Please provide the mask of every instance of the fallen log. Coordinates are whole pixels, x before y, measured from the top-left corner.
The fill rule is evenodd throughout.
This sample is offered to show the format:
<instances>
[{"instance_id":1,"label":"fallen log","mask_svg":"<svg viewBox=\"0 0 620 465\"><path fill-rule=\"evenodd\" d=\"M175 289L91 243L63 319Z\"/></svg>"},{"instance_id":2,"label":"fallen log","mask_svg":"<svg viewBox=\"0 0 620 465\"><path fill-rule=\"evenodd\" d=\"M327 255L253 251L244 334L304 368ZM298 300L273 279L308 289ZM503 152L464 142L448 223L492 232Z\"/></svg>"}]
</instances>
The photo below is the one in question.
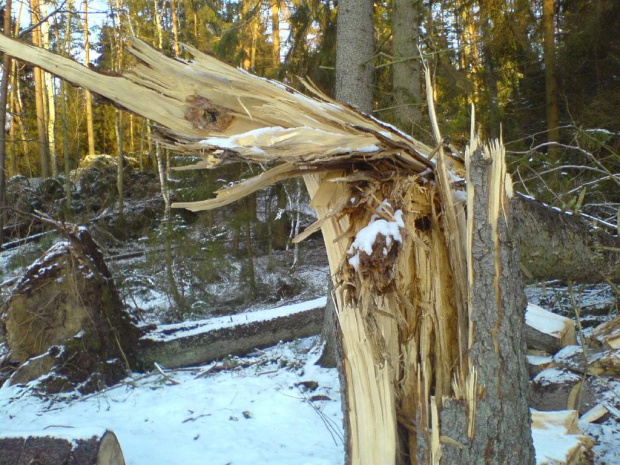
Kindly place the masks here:
<instances>
[{"instance_id":1,"label":"fallen log","mask_svg":"<svg viewBox=\"0 0 620 465\"><path fill-rule=\"evenodd\" d=\"M48 231L35 234L9 242L5 243L0 246L0 250L3 251L10 250L21 246L27 244L39 241L51 234L55 234L55 231Z\"/></svg>"},{"instance_id":2,"label":"fallen log","mask_svg":"<svg viewBox=\"0 0 620 465\"><path fill-rule=\"evenodd\" d=\"M264 311L253 312L195 322L160 326L157 330L143 337L140 343L137 356L145 367L153 367L155 362L168 369L203 364L232 355L243 355L255 349L272 346L281 341L287 341L319 334L322 328L325 304L325 297L311 301Z\"/></svg>"},{"instance_id":3,"label":"fallen log","mask_svg":"<svg viewBox=\"0 0 620 465\"><path fill-rule=\"evenodd\" d=\"M50 432L30 433L21 437L16 434L0 437L0 465L25 465L29 464L48 465L68 464L77 465L124 465L125 461L120 445L116 436L112 431L107 430L102 433L98 433L82 437L72 435L72 430L65 430L57 435Z\"/></svg>"},{"instance_id":4,"label":"fallen log","mask_svg":"<svg viewBox=\"0 0 620 465\"><path fill-rule=\"evenodd\" d=\"M526 312L526 341L528 348L533 349L541 350L550 354L554 354L564 347L570 345L576 344L575 324L572 320L553 313L533 304L528 304Z\"/></svg>"},{"instance_id":5,"label":"fallen log","mask_svg":"<svg viewBox=\"0 0 620 465\"><path fill-rule=\"evenodd\" d=\"M514 238L520 248L521 265L528 277L539 280L556 279L567 281L590 283L604 282L606 278L613 281L620 281L620 236L614 236L599 228L592 227L592 223L579 216L564 212L523 196L515 196L512 200L511 205L513 222L511 230Z\"/></svg>"},{"instance_id":6,"label":"fallen log","mask_svg":"<svg viewBox=\"0 0 620 465\"><path fill-rule=\"evenodd\" d=\"M550 368L541 372L530 382L529 393L530 406L538 410L543 411L577 410L581 413L585 413L597 403L598 398L592 378L577 374L565 368Z\"/></svg>"},{"instance_id":7,"label":"fallen log","mask_svg":"<svg viewBox=\"0 0 620 465\"><path fill-rule=\"evenodd\" d=\"M586 354L581 346L567 346L554 356L554 362L556 366L564 367L576 373L600 376L616 376L620 375L620 349L600 350L602 349L588 349Z\"/></svg>"},{"instance_id":8,"label":"fallen log","mask_svg":"<svg viewBox=\"0 0 620 465\"><path fill-rule=\"evenodd\" d=\"M594 329L588 338L588 342L595 347L600 347L614 349L620 349L620 316L614 319L600 325Z\"/></svg>"}]
</instances>

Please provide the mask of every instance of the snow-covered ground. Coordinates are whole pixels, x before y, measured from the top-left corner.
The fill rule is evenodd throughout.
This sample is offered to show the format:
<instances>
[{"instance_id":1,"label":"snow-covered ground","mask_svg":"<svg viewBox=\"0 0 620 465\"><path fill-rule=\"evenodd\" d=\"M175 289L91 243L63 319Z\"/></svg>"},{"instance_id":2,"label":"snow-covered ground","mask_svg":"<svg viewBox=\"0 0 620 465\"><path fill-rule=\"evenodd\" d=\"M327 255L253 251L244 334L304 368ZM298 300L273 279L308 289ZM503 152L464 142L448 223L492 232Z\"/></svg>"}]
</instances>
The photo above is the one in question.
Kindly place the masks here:
<instances>
[{"instance_id":1,"label":"snow-covered ground","mask_svg":"<svg viewBox=\"0 0 620 465\"><path fill-rule=\"evenodd\" d=\"M0 436L40 433L65 437L79 437L109 428L117 435L128 465L190 465L194 464L275 465L307 464L318 465L339 465L343 463L342 418L337 370L324 369L314 365L318 352L315 347L316 337L272 347L250 358L226 360L227 369L204 374L211 366L165 373L178 384L157 373L129 378L119 386L86 398L60 400L56 397L36 397L24 387L5 387L0 390Z\"/></svg>"},{"instance_id":2,"label":"snow-covered ground","mask_svg":"<svg viewBox=\"0 0 620 465\"><path fill-rule=\"evenodd\" d=\"M282 464L339 465L344 461L342 414L337 370L318 367L315 363L319 353L317 336L279 345L243 358L233 358L205 366L144 375L137 375L106 391L85 397L42 396L23 386L4 387L0 389L0 437L38 435L43 434L68 438L83 438L110 429L116 433L128 465L191 465L195 464L274 465ZM613 417L601 425L580 423L580 427L597 439L594 463L598 465L620 464L620 427ZM565 432L557 427L544 431L536 431L534 435L538 464L549 463L573 437L565 437Z\"/></svg>"}]
</instances>

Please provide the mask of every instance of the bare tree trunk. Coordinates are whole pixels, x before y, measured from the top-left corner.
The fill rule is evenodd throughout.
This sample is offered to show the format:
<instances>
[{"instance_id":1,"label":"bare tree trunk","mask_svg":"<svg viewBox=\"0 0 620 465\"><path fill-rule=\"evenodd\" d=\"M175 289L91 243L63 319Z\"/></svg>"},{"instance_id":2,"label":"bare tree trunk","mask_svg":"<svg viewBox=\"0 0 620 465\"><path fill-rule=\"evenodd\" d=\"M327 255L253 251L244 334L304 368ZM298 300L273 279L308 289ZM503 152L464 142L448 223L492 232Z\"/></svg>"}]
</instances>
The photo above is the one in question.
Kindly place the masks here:
<instances>
[{"instance_id":1,"label":"bare tree trunk","mask_svg":"<svg viewBox=\"0 0 620 465\"><path fill-rule=\"evenodd\" d=\"M56 112L54 86L54 78L49 72L43 72L42 74L45 84L46 95L45 96L47 124L46 127L52 176L58 176L58 169L56 143L55 132ZM41 44L45 49L50 49L50 39L49 41L50 27L49 22L45 21L41 26ZM43 15L47 16L49 4L43 3Z\"/></svg>"},{"instance_id":2,"label":"bare tree trunk","mask_svg":"<svg viewBox=\"0 0 620 465\"><path fill-rule=\"evenodd\" d=\"M159 50L163 50L163 30L161 22L161 14L159 10L159 5L158 0L153 0L153 4L155 23L156 27L157 39L157 47Z\"/></svg>"},{"instance_id":3,"label":"bare tree trunk","mask_svg":"<svg viewBox=\"0 0 620 465\"><path fill-rule=\"evenodd\" d=\"M175 57L179 57L181 53L179 42L178 31L178 18L176 4L175 0L170 0L171 17L173 33L173 42Z\"/></svg>"},{"instance_id":4,"label":"bare tree trunk","mask_svg":"<svg viewBox=\"0 0 620 465\"><path fill-rule=\"evenodd\" d=\"M91 157L95 155L95 149L94 134L93 119L92 96L89 90L85 89L86 121L87 125L88 149L88 153ZM88 12L88 0L83 0L83 23L84 45L84 57L86 66L90 66L90 46L89 35Z\"/></svg>"},{"instance_id":5,"label":"bare tree trunk","mask_svg":"<svg viewBox=\"0 0 620 465\"><path fill-rule=\"evenodd\" d=\"M117 189L119 197L119 217L123 220L124 214L124 197L123 174L124 165L123 164L123 111L117 109L115 114L116 116L116 126L115 124L117 141Z\"/></svg>"},{"instance_id":6,"label":"bare tree trunk","mask_svg":"<svg viewBox=\"0 0 620 465\"><path fill-rule=\"evenodd\" d=\"M338 11L336 71L336 97L339 101L347 103L368 114L372 112L373 92L373 2L369 0L340 0Z\"/></svg>"},{"instance_id":7,"label":"bare tree trunk","mask_svg":"<svg viewBox=\"0 0 620 465\"><path fill-rule=\"evenodd\" d=\"M37 124L38 141L38 145L40 164L40 175L43 177L49 177L50 172L49 167L49 161L45 110L43 100L44 89L43 70L35 66L33 70L35 83L35 100ZM34 26L39 23L41 19L39 4L39 0L30 0L31 14L31 21ZM33 37L33 43L40 47L42 46L41 35L41 26L35 27L32 33Z\"/></svg>"},{"instance_id":8,"label":"bare tree trunk","mask_svg":"<svg viewBox=\"0 0 620 465\"><path fill-rule=\"evenodd\" d=\"M274 76L277 71L280 65L280 0L272 0L270 7L271 17L272 35L271 33L272 41L272 65L274 72Z\"/></svg>"},{"instance_id":9,"label":"bare tree trunk","mask_svg":"<svg viewBox=\"0 0 620 465\"><path fill-rule=\"evenodd\" d=\"M544 43L545 83L546 108L548 135L548 142L555 142L559 141L559 113L558 90L555 69L556 64L555 51L555 28L554 24L555 12L555 5L554 0L543 0L543 17ZM548 149L549 156L553 159L557 156L557 147L551 145Z\"/></svg>"},{"instance_id":10,"label":"bare tree trunk","mask_svg":"<svg viewBox=\"0 0 620 465\"><path fill-rule=\"evenodd\" d=\"M65 81L62 81L61 86L61 106L62 126L63 142L62 141L65 182L65 207L69 213L70 212L72 201L71 183L70 170L71 170L68 143L68 123L66 103L67 96L66 87L67 85Z\"/></svg>"},{"instance_id":11,"label":"bare tree trunk","mask_svg":"<svg viewBox=\"0 0 620 465\"><path fill-rule=\"evenodd\" d=\"M527 394L529 377L525 359L526 349L524 327L525 301L517 250L509 237L507 225L512 219L504 216L502 206L508 202L501 186L499 193L492 188L498 184L494 165L502 161L480 149L472 150L468 180L468 192L471 190L469 207L471 244L469 312L470 324L470 335L468 356L469 370L464 386L474 386L471 391L466 390L455 398L446 401L440 411L441 433L466 447L444 445L441 450L442 463L472 465L483 463L525 465L536 463L531 434L531 424Z\"/></svg>"},{"instance_id":12,"label":"bare tree trunk","mask_svg":"<svg viewBox=\"0 0 620 465\"><path fill-rule=\"evenodd\" d=\"M17 62L16 59L13 63L13 72L11 73L12 81L12 94L14 118L19 130L19 134L21 142L23 154L26 159L29 159L28 154L28 142L26 125L23 118L21 116L23 113L23 106L21 100L21 88L18 76L18 69ZM15 159L13 163L17 163Z\"/></svg>"},{"instance_id":13,"label":"bare tree trunk","mask_svg":"<svg viewBox=\"0 0 620 465\"><path fill-rule=\"evenodd\" d=\"M420 0L394 0L392 12L393 48L392 80L394 99L394 111L396 124L408 133L413 133L413 127L421 121L421 112L419 107L423 101L421 91L421 60L418 47L420 8Z\"/></svg>"},{"instance_id":14,"label":"bare tree trunk","mask_svg":"<svg viewBox=\"0 0 620 465\"><path fill-rule=\"evenodd\" d=\"M7 156L6 129L5 131L6 123L8 94L8 90L10 78L10 73L12 61L10 55L5 53L2 58L2 79L0 85L0 246L4 241L3 233L5 222L6 190L6 162ZM11 10L12 0L6 0L3 22L3 32L10 36L11 34Z\"/></svg>"}]
</instances>

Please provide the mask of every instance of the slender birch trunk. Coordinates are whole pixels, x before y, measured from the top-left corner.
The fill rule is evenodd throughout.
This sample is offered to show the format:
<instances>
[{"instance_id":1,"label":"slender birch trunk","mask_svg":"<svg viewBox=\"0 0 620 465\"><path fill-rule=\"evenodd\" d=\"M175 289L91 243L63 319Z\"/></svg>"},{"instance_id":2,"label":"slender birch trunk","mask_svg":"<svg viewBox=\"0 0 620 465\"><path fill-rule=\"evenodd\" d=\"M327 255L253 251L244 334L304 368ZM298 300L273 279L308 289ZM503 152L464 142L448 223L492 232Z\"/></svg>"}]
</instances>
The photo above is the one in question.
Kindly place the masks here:
<instances>
[{"instance_id":1,"label":"slender birch trunk","mask_svg":"<svg viewBox=\"0 0 620 465\"><path fill-rule=\"evenodd\" d=\"M171 18L173 34L173 44L175 57L179 57L181 55L181 51L179 42L178 21L177 9L175 0L170 0Z\"/></svg>"},{"instance_id":2,"label":"slender birch trunk","mask_svg":"<svg viewBox=\"0 0 620 465\"><path fill-rule=\"evenodd\" d=\"M270 7L271 20L272 34L271 33L272 41L272 66L275 74L279 68L280 64L280 0L272 0Z\"/></svg>"}]
</instances>

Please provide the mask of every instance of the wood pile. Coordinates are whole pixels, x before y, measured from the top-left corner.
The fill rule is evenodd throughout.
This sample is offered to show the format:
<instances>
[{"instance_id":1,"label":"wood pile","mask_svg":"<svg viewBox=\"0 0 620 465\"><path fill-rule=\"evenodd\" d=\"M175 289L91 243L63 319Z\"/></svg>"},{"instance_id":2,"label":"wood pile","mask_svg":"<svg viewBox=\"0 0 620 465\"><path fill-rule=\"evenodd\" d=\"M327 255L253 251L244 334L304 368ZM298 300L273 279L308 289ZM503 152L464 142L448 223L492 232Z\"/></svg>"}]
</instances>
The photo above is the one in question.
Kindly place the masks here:
<instances>
[{"instance_id":1,"label":"wood pile","mask_svg":"<svg viewBox=\"0 0 620 465\"><path fill-rule=\"evenodd\" d=\"M620 412L609 400L610 381L620 375L620 349L613 346L618 337L619 319L610 320L594 329L583 345L577 345L573 320L558 316L536 306L528 305L527 321L528 363L532 378L530 385L530 403L533 409L533 430L538 456L543 449L548 455L538 457L538 464L592 464L590 451L595 443L578 429L577 421L592 423L604 421L612 415L620 419ZM545 446L545 441L553 443L553 447Z\"/></svg>"}]
</instances>

